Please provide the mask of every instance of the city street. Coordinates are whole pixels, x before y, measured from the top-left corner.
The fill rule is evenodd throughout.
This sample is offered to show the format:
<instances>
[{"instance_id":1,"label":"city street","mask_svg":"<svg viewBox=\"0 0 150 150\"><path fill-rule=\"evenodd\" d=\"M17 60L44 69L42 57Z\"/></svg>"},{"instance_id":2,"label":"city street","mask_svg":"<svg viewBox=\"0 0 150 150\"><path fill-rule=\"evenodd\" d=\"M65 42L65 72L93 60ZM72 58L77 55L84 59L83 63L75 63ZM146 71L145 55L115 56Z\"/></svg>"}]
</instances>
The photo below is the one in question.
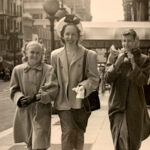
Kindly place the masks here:
<instances>
[{"instance_id":1,"label":"city street","mask_svg":"<svg viewBox=\"0 0 150 150\"><path fill-rule=\"evenodd\" d=\"M110 132L109 126L109 122L107 112L107 106L109 93L108 90L105 94L100 96L101 102L101 109L97 111L93 112L89 120L87 131L85 135L85 146L84 150L113 150L113 145ZM0 136L0 150L27 150L26 147L24 143L18 144L14 144L13 141L13 137L12 130L13 132L12 126L12 122L15 109L15 108L14 104L10 101L8 88L9 86L9 82L6 82L0 81L0 99L1 103L0 108L0 122L1 124L0 129L1 127ZM56 115L52 115L52 124L51 147L52 148L48 150L61 150L61 130L58 116ZM140 150L149 150L150 144L150 137L144 141Z\"/></svg>"},{"instance_id":2,"label":"city street","mask_svg":"<svg viewBox=\"0 0 150 150\"><path fill-rule=\"evenodd\" d=\"M143 139L143 134L141 130L146 128L145 110L143 102L143 93L141 85L144 80L146 85L146 78L149 72L150 44L150 0L54 0L0 0L0 150L27 150L25 143L18 143L14 143L13 124L16 108L18 108L10 98L9 80L12 74L13 68L20 64L26 64L23 66L19 66L14 72L13 82L15 87L16 81L24 95L18 103L19 107L26 107L24 108L19 108L19 112L16 116L20 119L21 124L16 118L17 126L15 131L22 142L21 136L27 136L21 134L21 130L26 132L29 139L32 138L36 139L36 134L30 133L32 130L27 124L31 125L36 131L38 137L41 133L39 144L42 148L43 142L41 137L45 140L43 135L47 130L43 133L40 128L46 126L44 129L47 129L47 123L50 113L46 117L47 110L45 105L49 100L48 93L52 98L57 91L57 109L61 109L80 108L80 101L75 101L80 98L82 107L83 104L81 99L86 96L99 84L101 85L99 93L101 109L92 112L86 129L84 150L114 150L108 114L108 100L110 93L110 84L106 85L105 72L109 72L107 82L113 83L114 95L111 93L112 99L109 105L112 111L111 129L114 131L115 137L127 137L128 144L132 147L132 142L138 144L138 139ZM51 147L47 150L61 150L61 128L59 118L54 107L52 107L51 128ZM150 150L150 135L142 144L140 150ZM54 80L55 76L59 82L58 85L58 91L53 90L57 84ZM44 65L42 63L51 64L54 69ZM38 86L43 95L37 94ZM148 112L150 116L150 107L147 105ZM20 91L16 94L17 99L20 95ZM62 111L62 118L66 116ZM32 147L33 143L27 140L26 143L30 142ZM147 96L146 101L149 101L149 96ZM99 78L97 72L97 68L99 71ZM143 54L148 55L148 59ZM113 65L107 70L109 65ZM71 92L75 88L75 93ZM55 101L51 101L53 106ZM77 147L80 142L76 142ZM42 112L44 115L38 115ZM74 139L79 138L76 135ZM28 105L32 106L29 109ZM120 119L121 114L123 119ZM117 127L120 130L116 131ZM118 139L124 144L122 140ZM29 132L27 133L26 128Z\"/></svg>"},{"instance_id":3,"label":"city street","mask_svg":"<svg viewBox=\"0 0 150 150\"><path fill-rule=\"evenodd\" d=\"M9 94L9 82L6 82L2 80L0 80L0 132L9 128L12 127L12 123L15 110L15 106L11 100L10 101Z\"/></svg>"}]
</instances>

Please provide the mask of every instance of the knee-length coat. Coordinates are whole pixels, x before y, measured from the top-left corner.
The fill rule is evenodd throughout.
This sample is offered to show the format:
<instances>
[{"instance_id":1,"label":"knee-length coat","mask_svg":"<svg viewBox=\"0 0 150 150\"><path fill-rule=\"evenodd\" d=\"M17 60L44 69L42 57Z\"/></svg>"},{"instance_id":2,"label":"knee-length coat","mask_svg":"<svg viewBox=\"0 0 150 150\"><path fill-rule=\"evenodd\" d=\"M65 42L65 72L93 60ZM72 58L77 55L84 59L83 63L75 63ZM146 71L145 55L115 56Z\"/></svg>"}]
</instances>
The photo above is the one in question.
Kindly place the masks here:
<instances>
[{"instance_id":1,"label":"knee-length coat","mask_svg":"<svg viewBox=\"0 0 150 150\"><path fill-rule=\"evenodd\" d=\"M131 69L131 64L128 62L121 65L119 70L115 70L117 69L112 65L110 66L106 72L105 77L106 81L111 84L111 91L109 99L109 114L110 124L113 141L115 146L115 150L120 150L118 147L119 139L120 134L122 131L127 134L128 139L123 139L126 144L127 150L138 150L141 144L142 139L143 140L150 135L150 119L147 112L144 94L143 87L147 82L148 78L149 75L148 75L150 67L150 62L147 56L142 54L136 59L136 64L137 64L134 70ZM123 131L122 128L126 123L127 129L123 129L128 131ZM125 148L121 149L121 150L125 150Z\"/></svg>"},{"instance_id":2,"label":"knee-length coat","mask_svg":"<svg viewBox=\"0 0 150 150\"><path fill-rule=\"evenodd\" d=\"M40 86L44 85L48 85L48 89L45 92L41 93L41 98L39 102L33 103L28 106L29 107L22 108L16 107L16 110L14 122L14 139L15 143L24 142L30 145L32 140L32 148L37 149L44 148L48 148L50 145L50 135L51 113L51 102L55 97L57 93L57 80L52 66L46 64L42 64L39 66L35 68L30 68L27 63L25 63L15 67L12 74L10 85L10 95L12 100L17 104L18 101L20 97L25 96L31 96L38 93L40 89Z\"/></svg>"}]
</instances>

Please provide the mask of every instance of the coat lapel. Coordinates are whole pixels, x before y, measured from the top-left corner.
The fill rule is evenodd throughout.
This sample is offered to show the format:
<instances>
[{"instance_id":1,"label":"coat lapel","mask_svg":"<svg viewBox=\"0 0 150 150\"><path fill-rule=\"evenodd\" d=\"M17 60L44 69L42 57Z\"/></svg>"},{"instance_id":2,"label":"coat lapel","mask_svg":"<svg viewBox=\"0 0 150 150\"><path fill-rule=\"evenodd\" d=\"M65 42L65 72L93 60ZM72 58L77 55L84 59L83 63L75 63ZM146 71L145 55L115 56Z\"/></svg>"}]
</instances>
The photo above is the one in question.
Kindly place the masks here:
<instances>
[{"instance_id":1,"label":"coat lapel","mask_svg":"<svg viewBox=\"0 0 150 150\"><path fill-rule=\"evenodd\" d=\"M61 64L64 69L67 73L69 72L68 67L68 65L67 61L66 54L64 47L63 48L61 52L59 57L60 57ZM70 70L72 66L75 62L76 62L81 58L83 57L84 53L85 50L80 46L79 47L79 48L76 54L73 58L70 65Z\"/></svg>"},{"instance_id":2,"label":"coat lapel","mask_svg":"<svg viewBox=\"0 0 150 150\"><path fill-rule=\"evenodd\" d=\"M63 48L61 53L60 54L59 58L60 56L61 65L60 63L61 66L61 68L62 66L67 73L68 73L68 65L66 56L65 49Z\"/></svg>"},{"instance_id":3,"label":"coat lapel","mask_svg":"<svg viewBox=\"0 0 150 150\"><path fill-rule=\"evenodd\" d=\"M84 53L84 51L82 47L79 47L78 51L77 51L75 56L74 56L72 61L70 67L77 61L81 58L83 57Z\"/></svg>"}]
</instances>

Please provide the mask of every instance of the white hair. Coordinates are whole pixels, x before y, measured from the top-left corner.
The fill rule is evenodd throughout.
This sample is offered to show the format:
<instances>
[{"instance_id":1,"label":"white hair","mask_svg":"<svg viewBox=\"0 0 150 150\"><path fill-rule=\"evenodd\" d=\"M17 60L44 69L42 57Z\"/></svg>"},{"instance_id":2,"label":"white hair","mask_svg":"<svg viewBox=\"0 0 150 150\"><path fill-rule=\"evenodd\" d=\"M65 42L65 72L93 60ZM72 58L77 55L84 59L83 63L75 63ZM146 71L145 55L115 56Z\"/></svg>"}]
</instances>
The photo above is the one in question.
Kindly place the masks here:
<instances>
[{"instance_id":1,"label":"white hair","mask_svg":"<svg viewBox=\"0 0 150 150\"><path fill-rule=\"evenodd\" d=\"M22 49L23 58L22 56L22 62L27 62L28 59L26 55L26 51L31 47L33 46L37 48L40 48L42 52L43 49L41 44L36 41L31 41L27 43L26 43L24 47Z\"/></svg>"}]
</instances>

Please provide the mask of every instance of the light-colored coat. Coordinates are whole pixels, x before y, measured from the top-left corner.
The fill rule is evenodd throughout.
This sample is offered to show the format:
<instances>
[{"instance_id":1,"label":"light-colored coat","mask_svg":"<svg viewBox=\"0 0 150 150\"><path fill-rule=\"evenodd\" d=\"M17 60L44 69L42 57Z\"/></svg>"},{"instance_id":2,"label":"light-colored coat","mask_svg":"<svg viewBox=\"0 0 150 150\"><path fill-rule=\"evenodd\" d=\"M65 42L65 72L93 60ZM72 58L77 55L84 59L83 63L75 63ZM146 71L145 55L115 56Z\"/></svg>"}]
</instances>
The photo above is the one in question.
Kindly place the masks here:
<instances>
[{"instance_id":1,"label":"light-colored coat","mask_svg":"<svg viewBox=\"0 0 150 150\"><path fill-rule=\"evenodd\" d=\"M32 141L32 148L37 149L44 148L48 148L50 145L50 135L51 113L51 101L55 98L57 91L57 80L55 75L52 66L44 64L35 69L30 69L27 63L25 63L15 67L12 74L10 85L10 91L11 99L17 104L18 101L21 96L31 96L38 93L41 85L49 85L49 87L46 91L41 94L41 100L38 102L30 104L28 107L22 108L17 107L16 110L14 124L14 139L15 143L24 142L28 144Z\"/></svg>"},{"instance_id":2,"label":"light-colored coat","mask_svg":"<svg viewBox=\"0 0 150 150\"><path fill-rule=\"evenodd\" d=\"M68 110L71 108L77 109L81 108L81 105L82 101L76 99L76 93L71 89L79 85L83 85L86 90L86 96L90 94L93 90L97 88L99 84L99 77L97 69L97 57L95 52L90 50L88 50L81 46L80 45L78 51L76 54L73 58L71 63L69 67L68 67L66 54L65 49L64 47L63 47L52 52L51 57L51 63L55 70L55 72L57 76L59 87L59 92L56 98L55 102L55 106L57 110ZM83 58L85 50L88 51L87 56L87 60L86 71L87 79L83 81L82 82L83 68Z\"/></svg>"}]
</instances>

